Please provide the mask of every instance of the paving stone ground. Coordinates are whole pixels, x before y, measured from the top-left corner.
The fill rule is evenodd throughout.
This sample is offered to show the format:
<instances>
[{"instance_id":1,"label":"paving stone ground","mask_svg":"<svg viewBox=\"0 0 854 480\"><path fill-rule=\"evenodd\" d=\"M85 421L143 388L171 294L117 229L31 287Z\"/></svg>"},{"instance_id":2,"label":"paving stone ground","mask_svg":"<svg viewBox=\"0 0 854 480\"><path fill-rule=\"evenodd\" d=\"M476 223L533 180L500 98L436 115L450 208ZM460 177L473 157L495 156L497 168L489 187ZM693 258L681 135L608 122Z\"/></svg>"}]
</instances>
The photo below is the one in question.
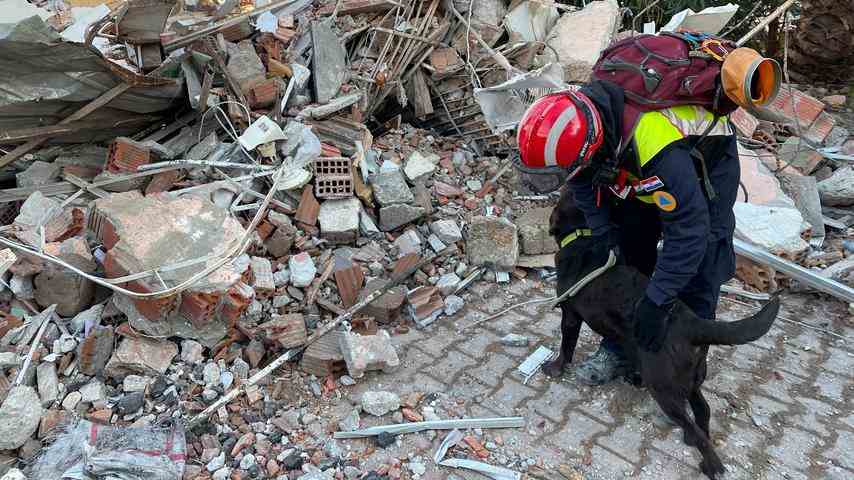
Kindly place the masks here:
<instances>
[{"instance_id":1,"label":"paving stone ground","mask_svg":"<svg viewBox=\"0 0 854 480\"><path fill-rule=\"evenodd\" d=\"M465 310L450 318L444 318L427 329L395 337L402 360L402 369L392 374L372 374L360 383L357 391L387 389L403 394L414 391L440 392L456 400L460 417L524 416L527 428L486 432L487 439L500 436L506 449L511 448L525 459L533 459L549 473L559 464L575 467L587 479L641 478L674 479L702 478L697 468L700 458L696 449L684 446L680 429L667 424L646 392L621 381L595 388L579 385L571 368L559 382L539 374L526 385L515 369L539 344L557 349L560 317L557 312L540 313L537 304L524 307L470 330L465 327L520 301L546 297L552 290L527 279L507 287L481 282L472 286ZM811 295L785 296L781 316L827 330L823 332L779 319L768 335L750 345L735 347L711 347L709 376L704 388L713 412L712 437L729 471L726 479L854 479L854 353L852 320L841 303ZM748 316L755 308L722 300L718 317L729 320ZM599 338L584 327L575 361L593 352ZM503 347L498 340L507 333L526 334L532 341L528 348ZM428 457L443 436L415 434L415 441ZM449 469L438 469L431 463L427 478L446 479ZM477 475L454 471L458 478L484 478ZM497 464L506 459L494 455L486 461ZM541 478L563 478L554 472Z\"/></svg>"}]
</instances>

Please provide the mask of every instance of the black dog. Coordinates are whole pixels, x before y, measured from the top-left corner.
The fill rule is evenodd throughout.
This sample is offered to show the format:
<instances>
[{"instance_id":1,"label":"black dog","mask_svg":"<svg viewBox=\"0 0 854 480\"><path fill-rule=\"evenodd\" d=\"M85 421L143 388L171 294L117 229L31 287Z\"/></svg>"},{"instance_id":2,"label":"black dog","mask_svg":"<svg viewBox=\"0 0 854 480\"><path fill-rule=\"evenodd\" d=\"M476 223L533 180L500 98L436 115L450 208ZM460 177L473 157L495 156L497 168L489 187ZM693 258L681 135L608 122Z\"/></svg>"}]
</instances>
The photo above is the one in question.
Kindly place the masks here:
<instances>
[{"instance_id":1,"label":"black dog","mask_svg":"<svg viewBox=\"0 0 854 480\"><path fill-rule=\"evenodd\" d=\"M703 458L699 469L712 480L726 470L713 447L709 436L710 407L700 391L707 374L707 356L709 345L740 345L756 340L769 330L779 310L779 298L775 297L754 316L734 322L721 322L699 318L684 304L678 301L670 317L669 329L662 349L656 354L639 349L634 340L632 314L635 301L643 295L649 280L638 269L618 263L561 304L562 316L561 327L562 339L559 356L544 366L545 373L552 377L561 376L565 365L571 362L583 321L598 334L619 340L632 364L638 369L642 381L666 415L682 428L684 443L697 447ZM606 263L609 249L589 236L580 236L560 250L556 256L558 275L557 292L562 294L590 272ZM551 233L559 243L573 233L587 227L583 213L577 209L570 192L564 192L550 219ZM685 405L690 404L694 418L689 417Z\"/></svg>"}]
</instances>

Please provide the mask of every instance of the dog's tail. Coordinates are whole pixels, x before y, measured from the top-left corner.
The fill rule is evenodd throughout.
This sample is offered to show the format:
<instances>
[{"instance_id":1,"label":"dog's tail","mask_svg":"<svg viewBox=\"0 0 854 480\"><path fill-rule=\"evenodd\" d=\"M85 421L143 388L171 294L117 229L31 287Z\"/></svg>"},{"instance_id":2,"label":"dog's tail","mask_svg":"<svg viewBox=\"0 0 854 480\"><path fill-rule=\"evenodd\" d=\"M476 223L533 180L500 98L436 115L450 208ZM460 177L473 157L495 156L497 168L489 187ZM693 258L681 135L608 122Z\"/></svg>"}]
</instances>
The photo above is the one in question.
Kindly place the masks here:
<instances>
[{"instance_id":1,"label":"dog's tail","mask_svg":"<svg viewBox=\"0 0 854 480\"><path fill-rule=\"evenodd\" d=\"M779 296L774 296L760 311L749 317L737 321L727 322L708 320L700 320L691 331L691 342L696 345L738 345L751 342L761 337L769 331L778 313L780 305Z\"/></svg>"}]
</instances>

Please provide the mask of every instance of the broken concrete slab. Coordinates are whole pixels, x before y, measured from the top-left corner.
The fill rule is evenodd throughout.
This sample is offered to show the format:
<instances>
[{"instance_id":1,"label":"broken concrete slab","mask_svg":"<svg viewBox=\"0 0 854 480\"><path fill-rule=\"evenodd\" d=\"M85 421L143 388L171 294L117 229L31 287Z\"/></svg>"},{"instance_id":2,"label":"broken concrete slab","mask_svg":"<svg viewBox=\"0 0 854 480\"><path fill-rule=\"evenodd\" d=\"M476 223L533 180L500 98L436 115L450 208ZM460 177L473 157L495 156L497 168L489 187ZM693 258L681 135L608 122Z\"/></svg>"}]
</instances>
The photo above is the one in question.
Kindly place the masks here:
<instances>
[{"instance_id":1,"label":"broken concrete slab","mask_svg":"<svg viewBox=\"0 0 854 480\"><path fill-rule=\"evenodd\" d=\"M381 172L369 178L373 189L374 197L380 206L383 207L398 204L406 204L414 202L415 198L412 192L407 184L403 173L399 169Z\"/></svg>"},{"instance_id":2,"label":"broken concrete slab","mask_svg":"<svg viewBox=\"0 0 854 480\"><path fill-rule=\"evenodd\" d=\"M846 166L835 171L831 177L818 183L817 185L823 206L849 206L854 205L854 166Z\"/></svg>"},{"instance_id":3,"label":"broken concrete slab","mask_svg":"<svg viewBox=\"0 0 854 480\"><path fill-rule=\"evenodd\" d=\"M426 154L416 150L411 153L406 162L403 170L407 178L413 183L422 180L429 178L437 169L437 165L439 161L440 157L434 153Z\"/></svg>"},{"instance_id":4,"label":"broken concrete slab","mask_svg":"<svg viewBox=\"0 0 854 480\"><path fill-rule=\"evenodd\" d=\"M794 202L784 192L777 178L761 159L759 151L750 151L739 144L738 147L741 170L741 181L744 185L745 189L739 189L737 196L737 201L742 202L748 201L752 204L785 207L794 207ZM746 189L748 197L743 196Z\"/></svg>"},{"instance_id":5,"label":"broken concrete slab","mask_svg":"<svg viewBox=\"0 0 854 480\"><path fill-rule=\"evenodd\" d=\"M174 357L178 354L178 347L170 341L144 338L125 338L121 342L106 366L105 371L106 376L120 381L129 374L138 374L146 376L154 376L165 373Z\"/></svg>"},{"instance_id":6,"label":"broken concrete slab","mask_svg":"<svg viewBox=\"0 0 854 480\"><path fill-rule=\"evenodd\" d=\"M512 43L523 42L544 42L560 16L554 2L544 1L526 1L517 4L505 17L503 22Z\"/></svg>"},{"instance_id":7,"label":"broken concrete slab","mask_svg":"<svg viewBox=\"0 0 854 480\"><path fill-rule=\"evenodd\" d=\"M566 82L585 82L589 80L592 74L592 69L599 57L601 52L610 44L619 26L620 18L620 7L615 0L589 2L582 10L564 14L557 22L552 30L546 43L556 51L559 62L564 68ZM551 55L548 48L546 55Z\"/></svg>"},{"instance_id":8,"label":"broken concrete slab","mask_svg":"<svg viewBox=\"0 0 854 480\"><path fill-rule=\"evenodd\" d=\"M436 283L436 288L438 288L441 294L445 296L452 294L456 289L459 285L462 280L456 273L450 272L452 273L447 273L441 276Z\"/></svg>"},{"instance_id":9,"label":"broken concrete slab","mask_svg":"<svg viewBox=\"0 0 854 480\"><path fill-rule=\"evenodd\" d=\"M228 72L235 80L244 95L249 94L252 89L262 83L266 80L266 69L260 58L256 52L253 42L249 40L245 40L238 43L235 49L231 50L227 66Z\"/></svg>"},{"instance_id":10,"label":"broken concrete slab","mask_svg":"<svg viewBox=\"0 0 854 480\"><path fill-rule=\"evenodd\" d=\"M326 239L333 243L349 243L355 241L358 235L360 224L360 219L359 215L362 208L361 203L358 198L347 198L345 199L326 200L321 204L318 217L321 233L321 237Z\"/></svg>"},{"instance_id":11,"label":"broken concrete slab","mask_svg":"<svg viewBox=\"0 0 854 480\"><path fill-rule=\"evenodd\" d=\"M802 238L801 235L808 227L801 214L797 209L784 207L772 207L747 203L736 203L733 210L736 218L736 237L763 248L767 251L790 260L795 260L810 247Z\"/></svg>"},{"instance_id":12,"label":"broken concrete slab","mask_svg":"<svg viewBox=\"0 0 854 480\"><path fill-rule=\"evenodd\" d=\"M468 234L466 241L466 250L470 265L475 266L487 266L502 271L511 271L515 268L519 253L519 245L516 226L505 218L490 216L477 216L472 219L469 225Z\"/></svg>"},{"instance_id":13,"label":"broken concrete slab","mask_svg":"<svg viewBox=\"0 0 854 480\"><path fill-rule=\"evenodd\" d=\"M176 198L160 195L143 197L138 191L111 195L97 200L90 207L89 228L103 244L106 251L103 263L106 276L114 278L207 257L205 261L197 262L180 269L161 269L158 277L149 276L129 282L128 289L144 292L154 292L163 290L161 281L172 286L186 281L219 260L217 253L223 254L245 235L245 230L234 217L208 200L197 196L183 196ZM227 319L240 314L245 307L241 302L235 303L240 293L237 289L249 264L249 256L241 256L223 265L182 292L180 297L133 299L133 303L140 313L154 323L172 315L181 315L195 325L201 326L217 318Z\"/></svg>"},{"instance_id":14,"label":"broken concrete slab","mask_svg":"<svg viewBox=\"0 0 854 480\"><path fill-rule=\"evenodd\" d=\"M535 255L553 253L558 252L558 245L552 236L549 232L549 220L553 207L546 208L535 208L526 212L515 221L518 228L522 252L529 255Z\"/></svg>"},{"instance_id":15,"label":"broken concrete slab","mask_svg":"<svg viewBox=\"0 0 854 480\"><path fill-rule=\"evenodd\" d=\"M348 73L346 62L346 52L338 36L324 21L312 21L311 26L312 56L312 78L315 98L317 103L326 104L336 96Z\"/></svg>"},{"instance_id":16,"label":"broken concrete slab","mask_svg":"<svg viewBox=\"0 0 854 480\"><path fill-rule=\"evenodd\" d=\"M376 335L362 335L352 332L344 332L340 339L340 347L349 373L352 378L362 378L367 371L379 370L389 373L397 369L401 364L388 332L384 330L379 330Z\"/></svg>"},{"instance_id":17,"label":"broken concrete slab","mask_svg":"<svg viewBox=\"0 0 854 480\"><path fill-rule=\"evenodd\" d=\"M0 407L0 450L14 450L22 446L37 430L43 411L39 397L35 390L28 386L16 386L11 389Z\"/></svg>"},{"instance_id":18,"label":"broken concrete slab","mask_svg":"<svg viewBox=\"0 0 854 480\"><path fill-rule=\"evenodd\" d=\"M396 204L381 208L379 213L380 217L380 229L385 232L392 231L400 227L411 223L424 216L425 212L423 208L404 204Z\"/></svg>"}]
</instances>

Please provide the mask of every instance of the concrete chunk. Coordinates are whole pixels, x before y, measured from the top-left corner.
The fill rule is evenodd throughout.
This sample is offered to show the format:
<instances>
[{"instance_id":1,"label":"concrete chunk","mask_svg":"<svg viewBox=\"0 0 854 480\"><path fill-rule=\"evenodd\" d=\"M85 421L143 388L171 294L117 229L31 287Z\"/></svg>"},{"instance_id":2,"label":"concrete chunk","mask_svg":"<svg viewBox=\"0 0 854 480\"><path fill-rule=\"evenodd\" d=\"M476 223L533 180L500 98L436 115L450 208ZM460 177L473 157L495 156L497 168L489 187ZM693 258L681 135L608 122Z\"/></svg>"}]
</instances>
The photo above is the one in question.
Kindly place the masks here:
<instances>
[{"instance_id":1,"label":"concrete chunk","mask_svg":"<svg viewBox=\"0 0 854 480\"><path fill-rule=\"evenodd\" d=\"M54 162L49 163L41 161L35 161L25 170L16 175L17 183L18 187L37 187L49 184L54 183L58 180L63 166Z\"/></svg>"},{"instance_id":2,"label":"concrete chunk","mask_svg":"<svg viewBox=\"0 0 854 480\"><path fill-rule=\"evenodd\" d=\"M362 409L366 412L374 416L382 416L399 409L401 404L400 397L392 392L382 391L368 391L363 394L361 400Z\"/></svg>"},{"instance_id":3,"label":"concrete chunk","mask_svg":"<svg viewBox=\"0 0 854 480\"><path fill-rule=\"evenodd\" d=\"M737 237L763 248L771 253L781 256L790 260L796 260L809 246L801 237L807 226L798 210L794 208L772 207L742 203L735 203L734 210L736 221L736 229L735 233Z\"/></svg>"},{"instance_id":4,"label":"concrete chunk","mask_svg":"<svg viewBox=\"0 0 854 480\"><path fill-rule=\"evenodd\" d=\"M297 255L291 256L288 263L291 274L290 281L293 286L301 288L309 286L314 279L317 272L313 259L309 254L304 252Z\"/></svg>"},{"instance_id":5,"label":"concrete chunk","mask_svg":"<svg viewBox=\"0 0 854 480\"><path fill-rule=\"evenodd\" d=\"M453 220L439 220L430 224L430 229L444 244L452 244L463 239L462 233L456 222Z\"/></svg>"},{"instance_id":6,"label":"concrete chunk","mask_svg":"<svg viewBox=\"0 0 854 480\"><path fill-rule=\"evenodd\" d=\"M354 241L358 235L360 224L360 220L361 202L356 198L346 198L348 199L326 200L321 204L318 218L320 225L321 233L321 237L326 239L334 243L348 243Z\"/></svg>"},{"instance_id":7,"label":"concrete chunk","mask_svg":"<svg viewBox=\"0 0 854 480\"><path fill-rule=\"evenodd\" d=\"M0 407L0 450L14 450L22 446L37 430L43 411L40 400L36 392L32 387L24 386L18 386L11 389Z\"/></svg>"},{"instance_id":8,"label":"concrete chunk","mask_svg":"<svg viewBox=\"0 0 854 480\"><path fill-rule=\"evenodd\" d=\"M121 380L126 376L133 373L151 376L165 373L171 363L172 359L178 354L178 348L173 342L143 338L126 338L119 345L105 368L105 373L109 377Z\"/></svg>"},{"instance_id":9,"label":"concrete chunk","mask_svg":"<svg viewBox=\"0 0 854 480\"><path fill-rule=\"evenodd\" d=\"M817 187L819 191L823 206L849 206L854 205L854 166L847 166L836 170L831 177L818 183Z\"/></svg>"},{"instance_id":10,"label":"concrete chunk","mask_svg":"<svg viewBox=\"0 0 854 480\"><path fill-rule=\"evenodd\" d=\"M825 228L820 199L816 179L810 176L794 175L781 175L780 178L782 188L792 199L805 220L809 223L811 230L810 235L812 239L821 239L825 237Z\"/></svg>"},{"instance_id":11,"label":"concrete chunk","mask_svg":"<svg viewBox=\"0 0 854 480\"><path fill-rule=\"evenodd\" d=\"M273 315L271 320L257 327L266 333L266 337L279 343L282 347L287 349L298 347L304 344L307 338L307 332L303 315L298 313L297 314L279 315Z\"/></svg>"},{"instance_id":12,"label":"concrete chunk","mask_svg":"<svg viewBox=\"0 0 854 480\"><path fill-rule=\"evenodd\" d=\"M519 231L522 252L529 255L535 255L553 253L558 252L558 246L556 242L549 232L549 219L553 208L536 208L528 211L515 221Z\"/></svg>"},{"instance_id":13,"label":"concrete chunk","mask_svg":"<svg viewBox=\"0 0 854 480\"><path fill-rule=\"evenodd\" d=\"M398 204L380 208L380 229L386 232L394 230L400 227L413 222L424 216L425 212L423 208L402 204Z\"/></svg>"},{"instance_id":14,"label":"concrete chunk","mask_svg":"<svg viewBox=\"0 0 854 480\"><path fill-rule=\"evenodd\" d=\"M371 177L371 184L373 188L374 196L380 206L388 206L396 204L414 203L415 198L412 192L406 183L402 171L398 170L387 171L381 172Z\"/></svg>"},{"instance_id":15,"label":"concrete chunk","mask_svg":"<svg viewBox=\"0 0 854 480\"><path fill-rule=\"evenodd\" d=\"M593 68L601 53L611 42L620 22L620 7L615 0L589 2L583 10L564 14L557 22L551 32L547 41L547 45L555 49L557 53L559 62L564 68L566 82L585 82L590 79Z\"/></svg>"},{"instance_id":16,"label":"concrete chunk","mask_svg":"<svg viewBox=\"0 0 854 480\"><path fill-rule=\"evenodd\" d=\"M59 381L55 364L51 362L44 362L38 366L36 371L37 377L37 383L39 395L43 406L49 406L58 399L59 393Z\"/></svg>"},{"instance_id":17,"label":"concrete chunk","mask_svg":"<svg viewBox=\"0 0 854 480\"><path fill-rule=\"evenodd\" d=\"M345 332L340 341L341 350L349 373L352 378L361 378L366 371L381 370L385 372L392 372L401 364L388 332L381 329L376 335L362 335L352 332Z\"/></svg>"},{"instance_id":18,"label":"concrete chunk","mask_svg":"<svg viewBox=\"0 0 854 480\"><path fill-rule=\"evenodd\" d=\"M227 68L229 73L237 82L239 87L244 94L249 94L254 87L264 82L266 78L266 70L260 58L256 52L253 42L249 40L245 40L238 43L236 49L232 50L228 61Z\"/></svg>"},{"instance_id":19,"label":"concrete chunk","mask_svg":"<svg viewBox=\"0 0 854 480\"><path fill-rule=\"evenodd\" d=\"M479 216L473 218L470 224L466 244L466 249L469 261L472 266L489 266L501 271L511 271L515 268L519 253L519 244L517 236L517 227L507 219L491 216Z\"/></svg>"},{"instance_id":20,"label":"concrete chunk","mask_svg":"<svg viewBox=\"0 0 854 480\"><path fill-rule=\"evenodd\" d=\"M438 162L440 157L433 153L426 155L416 150L409 156L403 169L406 176L411 182L429 178L436 171Z\"/></svg>"}]
</instances>

